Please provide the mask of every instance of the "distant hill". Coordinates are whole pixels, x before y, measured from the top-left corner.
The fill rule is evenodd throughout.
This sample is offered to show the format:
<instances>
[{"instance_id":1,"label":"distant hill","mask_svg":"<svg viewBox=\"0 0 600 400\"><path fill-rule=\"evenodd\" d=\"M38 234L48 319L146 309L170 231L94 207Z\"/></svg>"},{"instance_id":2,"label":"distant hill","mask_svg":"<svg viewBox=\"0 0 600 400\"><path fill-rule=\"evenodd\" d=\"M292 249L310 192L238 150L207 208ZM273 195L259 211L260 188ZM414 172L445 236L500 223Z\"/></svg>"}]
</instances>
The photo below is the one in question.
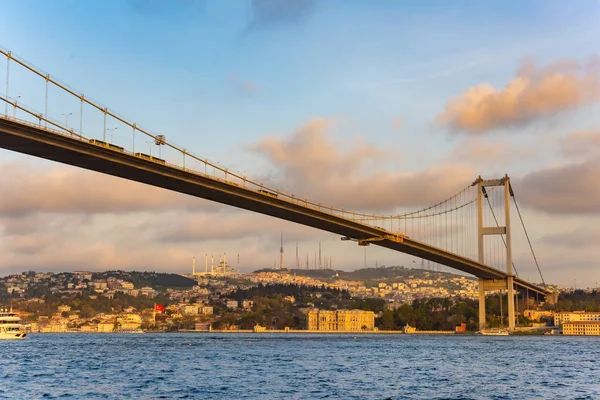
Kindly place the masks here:
<instances>
[{"instance_id":1,"label":"distant hill","mask_svg":"<svg viewBox=\"0 0 600 400\"><path fill-rule=\"evenodd\" d=\"M439 277L450 278L460 275L444 272L433 271L422 269L406 268L403 266L393 266L387 267L383 266L378 268L364 268L353 271L349 271L326 269L321 270L301 269L282 269L284 271L301 276L308 276L316 279L327 280L341 279L348 280L358 280L362 281L369 280L383 280L393 278L405 280L410 277L417 278L424 278L435 279ZM255 271L255 273L262 272L278 272L283 271L278 269L263 269Z\"/></svg>"},{"instance_id":2,"label":"distant hill","mask_svg":"<svg viewBox=\"0 0 600 400\"><path fill-rule=\"evenodd\" d=\"M179 288L191 288L198 283L194 280L177 274L167 273L146 272L130 271L105 271L107 272L94 273L94 279L105 279L109 277L114 277L133 283L135 288L138 289L145 286L156 287Z\"/></svg>"}]
</instances>

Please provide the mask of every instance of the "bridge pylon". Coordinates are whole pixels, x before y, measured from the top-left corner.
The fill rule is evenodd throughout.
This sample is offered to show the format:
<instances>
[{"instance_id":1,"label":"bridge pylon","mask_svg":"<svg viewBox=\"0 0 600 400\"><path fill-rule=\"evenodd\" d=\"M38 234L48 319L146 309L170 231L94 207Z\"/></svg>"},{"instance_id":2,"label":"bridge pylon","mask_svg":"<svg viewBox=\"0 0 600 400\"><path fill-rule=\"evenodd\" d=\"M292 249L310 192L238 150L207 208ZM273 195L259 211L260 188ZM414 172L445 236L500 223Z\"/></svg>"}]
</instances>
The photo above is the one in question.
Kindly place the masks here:
<instances>
[{"instance_id":1,"label":"bridge pylon","mask_svg":"<svg viewBox=\"0 0 600 400\"><path fill-rule=\"evenodd\" d=\"M508 276L504 279L491 279L480 278L479 283L479 330L485 329L486 325L485 295L486 291L499 290L507 290L508 294L508 325L509 331L514 331L515 327L515 290L512 257L510 216L510 198L512 191L510 184L510 178L506 174L503 178L490 180L484 180L480 177L474 183L478 188L477 202L478 216L478 261L483 264L485 263L484 250L484 237L487 235L505 235L506 253L506 270ZM504 188L504 194L505 226L484 226L483 213L483 198L487 196L486 187L502 187Z\"/></svg>"}]
</instances>

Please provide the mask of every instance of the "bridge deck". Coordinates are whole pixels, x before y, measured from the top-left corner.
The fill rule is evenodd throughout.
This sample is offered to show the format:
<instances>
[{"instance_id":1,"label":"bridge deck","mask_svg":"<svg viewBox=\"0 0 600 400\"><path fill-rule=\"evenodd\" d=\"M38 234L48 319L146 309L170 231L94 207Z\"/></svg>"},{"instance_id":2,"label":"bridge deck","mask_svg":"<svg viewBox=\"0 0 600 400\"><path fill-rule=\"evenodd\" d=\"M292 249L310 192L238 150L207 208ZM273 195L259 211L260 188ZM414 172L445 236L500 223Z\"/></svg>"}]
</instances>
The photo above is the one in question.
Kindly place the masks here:
<instances>
[{"instance_id":1,"label":"bridge deck","mask_svg":"<svg viewBox=\"0 0 600 400\"><path fill-rule=\"evenodd\" d=\"M486 279L503 279L508 275L504 272L470 259L394 233L345 218L295 202L276 197L195 171L192 171L142 158L127 152L98 146L76 137L71 137L38 127L0 116L0 148L6 149L143 183L210 200L301 224L356 239L375 239L372 244L398 251L438 263ZM515 284L544 295L550 292L521 279L515 277Z\"/></svg>"}]
</instances>

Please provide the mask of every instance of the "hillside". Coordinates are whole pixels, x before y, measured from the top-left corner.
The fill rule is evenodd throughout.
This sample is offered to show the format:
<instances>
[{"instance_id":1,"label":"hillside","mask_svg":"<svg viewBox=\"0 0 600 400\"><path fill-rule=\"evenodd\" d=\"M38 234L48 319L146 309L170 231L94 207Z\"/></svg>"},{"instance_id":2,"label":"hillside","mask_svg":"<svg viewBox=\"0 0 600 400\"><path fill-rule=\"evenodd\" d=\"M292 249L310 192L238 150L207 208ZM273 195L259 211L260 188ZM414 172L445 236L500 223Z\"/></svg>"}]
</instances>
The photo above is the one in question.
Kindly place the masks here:
<instances>
[{"instance_id":1,"label":"hillside","mask_svg":"<svg viewBox=\"0 0 600 400\"><path fill-rule=\"evenodd\" d=\"M402 280L411 278L420 279L428 279L460 277L461 275L443 272L432 271L421 269L406 268L402 266L393 266L387 267L383 266L378 268L364 268L353 271L349 271L326 269L322 270L290 269L284 269L284 271L301 276L308 276L316 279L327 280L343 279L346 280L358 280L362 281L369 280L385 280L389 279ZM278 272L283 270L271 269L263 269L254 272L265 272L267 271Z\"/></svg>"},{"instance_id":2,"label":"hillside","mask_svg":"<svg viewBox=\"0 0 600 400\"><path fill-rule=\"evenodd\" d=\"M195 280L177 274L167 273L145 272L129 271L105 271L107 272L94 273L93 275L94 279L105 279L109 277L115 277L133 283L135 288L138 289L145 286L156 287L183 288L190 288L197 284Z\"/></svg>"}]
</instances>

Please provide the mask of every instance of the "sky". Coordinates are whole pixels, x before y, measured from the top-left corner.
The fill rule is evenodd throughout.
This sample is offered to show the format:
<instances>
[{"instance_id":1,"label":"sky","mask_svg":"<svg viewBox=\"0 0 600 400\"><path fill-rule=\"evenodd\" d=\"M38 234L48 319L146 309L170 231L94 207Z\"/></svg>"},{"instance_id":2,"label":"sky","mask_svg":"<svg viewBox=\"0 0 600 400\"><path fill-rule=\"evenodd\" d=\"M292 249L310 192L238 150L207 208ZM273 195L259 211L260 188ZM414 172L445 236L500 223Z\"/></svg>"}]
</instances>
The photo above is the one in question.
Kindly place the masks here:
<instances>
[{"instance_id":1,"label":"sky","mask_svg":"<svg viewBox=\"0 0 600 400\"><path fill-rule=\"evenodd\" d=\"M600 53L600 1L527 1L421 1L417 2L379 1L254 0L225 2L216 0L14 1L1 0L0 46L94 101L203 158L280 189L330 205L376 213L397 213L425 207L445 198L472 182L477 176L492 178L510 175L546 283L595 288L600 277ZM285 263L294 266L296 243L302 265L309 259L311 266L320 244L335 268L351 270L368 265L419 265L420 260L374 246L363 249L330 233L80 169L0 149L0 264L0 275L31 269L43 271L127 269L189 272L193 255L203 266L205 256L227 254L229 263L245 272L279 262L280 232L284 234ZM80 121L79 103L53 87L49 89L48 116L62 122L70 112L69 125L92 136L102 135L102 115L86 108ZM8 96L37 111L44 112L44 81L12 64ZM540 282L524 234L515 232L513 255L521 277ZM108 120L113 143L159 152L140 137L134 139L124 125ZM0 59L0 95L6 95L6 59ZM175 162L176 155L160 148L162 158Z\"/></svg>"}]
</instances>

